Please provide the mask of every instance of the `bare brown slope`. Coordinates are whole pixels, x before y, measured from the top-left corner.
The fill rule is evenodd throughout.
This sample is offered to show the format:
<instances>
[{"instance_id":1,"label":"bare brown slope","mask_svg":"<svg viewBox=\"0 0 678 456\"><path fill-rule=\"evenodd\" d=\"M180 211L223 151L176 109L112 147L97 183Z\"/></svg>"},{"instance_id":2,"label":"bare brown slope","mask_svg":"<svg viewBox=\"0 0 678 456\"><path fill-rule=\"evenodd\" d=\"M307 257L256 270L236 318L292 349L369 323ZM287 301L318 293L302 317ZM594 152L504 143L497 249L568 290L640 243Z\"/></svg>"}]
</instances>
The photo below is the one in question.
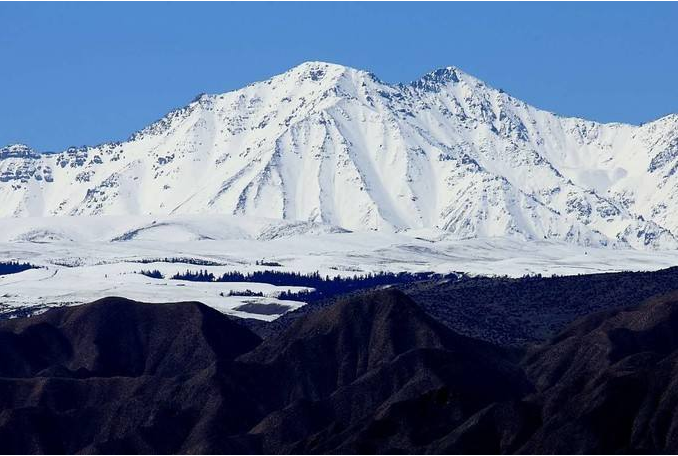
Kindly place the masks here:
<instances>
[{"instance_id":1,"label":"bare brown slope","mask_svg":"<svg viewBox=\"0 0 678 456\"><path fill-rule=\"evenodd\" d=\"M281 335L268 340L238 360L251 369L251 377L276 379L257 392L274 411L251 431L262 439L264 452L284 453L293 452L316 453L339 452L356 453L425 451L428 443L462 422L465 418L494 402L519 397L529 391L529 385L520 369L511 363L509 353L489 344L458 335L432 319L404 294L394 289L350 298L299 320Z\"/></svg>"},{"instance_id":2,"label":"bare brown slope","mask_svg":"<svg viewBox=\"0 0 678 456\"><path fill-rule=\"evenodd\" d=\"M213 426L218 420L244 432L249 427L247 410L253 406L246 398L221 386L219 379L227 372L234 357L255 347L260 341L256 336L218 312L199 303L143 304L119 298L109 298L78 307L55 309L31 318L0 322L0 450L4 453L147 452L177 452L195 449L208 450L221 443ZM225 401L232 401L238 410L230 413Z\"/></svg>"},{"instance_id":3,"label":"bare brown slope","mask_svg":"<svg viewBox=\"0 0 678 456\"><path fill-rule=\"evenodd\" d=\"M678 293L672 293L649 301L639 307L618 311L605 312L583 318L558 336L554 341L532 351L523 364L540 393L533 399L543 406L544 424L523 449L528 452L674 452L678 450L678 364Z\"/></svg>"}]
</instances>

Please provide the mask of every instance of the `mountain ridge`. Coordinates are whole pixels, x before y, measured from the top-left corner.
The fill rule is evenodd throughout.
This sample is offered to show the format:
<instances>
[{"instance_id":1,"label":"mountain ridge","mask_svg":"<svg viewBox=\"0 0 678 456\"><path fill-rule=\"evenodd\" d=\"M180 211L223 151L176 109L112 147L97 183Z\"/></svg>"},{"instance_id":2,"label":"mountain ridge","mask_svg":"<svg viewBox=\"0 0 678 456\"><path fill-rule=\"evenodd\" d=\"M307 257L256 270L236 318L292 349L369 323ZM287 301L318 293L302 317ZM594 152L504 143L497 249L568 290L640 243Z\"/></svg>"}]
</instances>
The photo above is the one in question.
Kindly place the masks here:
<instances>
[{"instance_id":1,"label":"mountain ridge","mask_svg":"<svg viewBox=\"0 0 678 456\"><path fill-rule=\"evenodd\" d=\"M541 111L451 66L435 70L408 84L386 84L369 72L321 62L306 62L280 75L224 94L200 95L194 101L133 134L128 141L76 148L44 156L19 145L0 149L0 200L5 208L0 216L16 216L223 213L320 222L352 230L398 230L427 227L448 231L461 238L484 236L517 236L527 239L553 238L582 245L645 248L678 248L678 214L670 211L670 201L678 196L678 115L671 114L641 126L616 123L602 124Z\"/></svg>"}]
</instances>

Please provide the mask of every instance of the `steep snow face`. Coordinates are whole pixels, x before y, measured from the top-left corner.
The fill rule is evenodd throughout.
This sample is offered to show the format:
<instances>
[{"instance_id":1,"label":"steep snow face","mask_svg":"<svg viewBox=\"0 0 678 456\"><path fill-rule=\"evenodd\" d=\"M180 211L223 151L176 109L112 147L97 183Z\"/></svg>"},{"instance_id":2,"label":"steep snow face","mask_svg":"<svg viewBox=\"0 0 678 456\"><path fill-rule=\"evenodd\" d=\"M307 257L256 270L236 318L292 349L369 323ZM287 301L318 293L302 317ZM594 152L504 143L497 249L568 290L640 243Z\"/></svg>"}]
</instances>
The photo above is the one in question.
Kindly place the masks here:
<instances>
[{"instance_id":1,"label":"steep snow face","mask_svg":"<svg viewBox=\"0 0 678 456\"><path fill-rule=\"evenodd\" d=\"M527 239L560 239L583 245L630 246L636 248L678 248L678 211L672 210L678 187L678 116L672 115L640 127L620 124L603 124L559 116L536 109L452 67L437 70L410 84L389 85L368 72L320 62L308 62L270 79L222 95L201 95L184 108L178 109L121 143L69 149L57 154L41 155L20 144L0 149L0 216L189 214L212 213L255 216L327 224L358 231L440 228L459 238L511 235Z\"/></svg>"}]
</instances>

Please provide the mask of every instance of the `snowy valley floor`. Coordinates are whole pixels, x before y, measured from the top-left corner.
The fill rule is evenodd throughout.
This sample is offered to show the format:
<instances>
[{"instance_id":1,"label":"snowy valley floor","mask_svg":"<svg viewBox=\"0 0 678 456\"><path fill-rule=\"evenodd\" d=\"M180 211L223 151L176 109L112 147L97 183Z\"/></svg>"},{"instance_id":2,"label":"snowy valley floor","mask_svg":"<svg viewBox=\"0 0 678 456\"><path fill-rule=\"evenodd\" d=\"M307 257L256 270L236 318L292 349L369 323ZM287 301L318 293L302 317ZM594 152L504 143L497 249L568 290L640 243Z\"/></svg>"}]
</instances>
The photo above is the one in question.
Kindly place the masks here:
<instances>
[{"instance_id":1,"label":"snowy valley floor","mask_svg":"<svg viewBox=\"0 0 678 456\"><path fill-rule=\"evenodd\" d=\"M0 277L0 313L14 310L85 303L107 296L120 296L147 302L199 301L230 315L267 320L277 319L277 314L252 313L235 310L244 303L283 304L291 310L304 304L297 301L281 301L276 298L280 292L300 288L249 283L215 283L193 282L167 279L176 272L207 270L217 275L229 271L248 272L272 268L256 265L261 260L281 264L274 269L282 271L309 272L319 271L321 275L358 275L374 272L462 272L478 275L506 275L515 277L527 274L566 275L621 271L650 271L678 265L678 251L646 251L587 248L552 242L525 242L517 239L497 238L465 240L448 239L444 233L432 230L419 230L400 233L351 233L325 225L222 216L172 216L166 217L77 217L0 219L0 261L18 260L42 267ZM137 273L141 270L158 269L166 279L153 279ZM230 291L245 291L263 292L264 297L227 296ZM211 264L207 266L192 264L197 261Z\"/></svg>"}]
</instances>

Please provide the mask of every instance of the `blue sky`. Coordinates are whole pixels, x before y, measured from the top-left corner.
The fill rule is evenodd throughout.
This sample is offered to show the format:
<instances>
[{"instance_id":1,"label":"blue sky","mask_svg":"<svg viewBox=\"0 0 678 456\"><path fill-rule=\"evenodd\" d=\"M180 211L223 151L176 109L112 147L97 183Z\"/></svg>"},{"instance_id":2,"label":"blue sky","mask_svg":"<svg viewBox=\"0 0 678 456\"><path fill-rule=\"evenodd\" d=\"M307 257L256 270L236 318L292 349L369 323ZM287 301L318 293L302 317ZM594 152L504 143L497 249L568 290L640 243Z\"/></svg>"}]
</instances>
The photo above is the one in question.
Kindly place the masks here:
<instances>
[{"instance_id":1,"label":"blue sky","mask_svg":"<svg viewBox=\"0 0 678 456\"><path fill-rule=\"evenodd\" d=\"M222 93L274 75L307 60L323 60L369 70L388 82L408 82L435 68L454 65L542 109L602 121L645 122L678 110L678 3L223 3L0 3L0 143L25 142L39 150L59 150L69 146L124 139L173 108L185 105L199 92Z\"/></svg>"}]
</instances>

